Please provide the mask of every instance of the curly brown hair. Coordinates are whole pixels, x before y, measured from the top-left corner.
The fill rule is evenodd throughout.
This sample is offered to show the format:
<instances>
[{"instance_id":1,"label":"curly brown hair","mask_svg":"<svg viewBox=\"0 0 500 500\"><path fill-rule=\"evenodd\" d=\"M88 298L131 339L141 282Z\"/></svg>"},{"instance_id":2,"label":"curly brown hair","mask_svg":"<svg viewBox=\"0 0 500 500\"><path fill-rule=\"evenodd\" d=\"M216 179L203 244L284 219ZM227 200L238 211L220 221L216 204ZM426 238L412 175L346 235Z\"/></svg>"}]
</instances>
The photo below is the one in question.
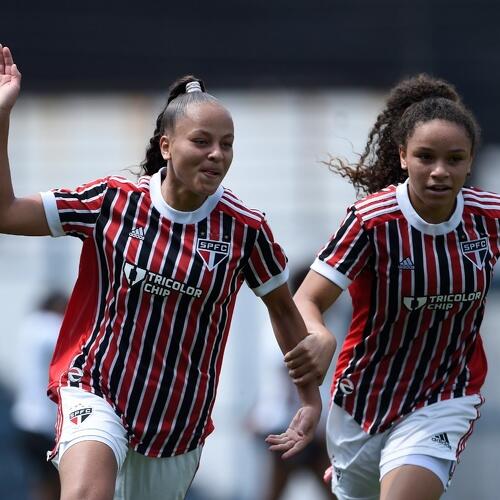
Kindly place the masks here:
<instances>
[{"instance_id":1,"label":"curly brown hair","mask_svg":"<svg viewBox=\"0 0 500 500\"><path fill-rule=\"evenodd\" d=\"M367 143L363 152L356 163L352 164L333 156L327 163L331 170L349 179L359 193L374 193L392 184L402 183L407 177L407 173L400 168L399 146L405 147L417 124L436 119L440 119L454 122L464 127L471 141L471 145L473 152L478 143L480 132L476 122L470 111L466 109L454 87L446 81L434 78L426 74L421 74L401 81L391 90L384 109L378 116L369 134Z\"/></svg>"}]
</instances>

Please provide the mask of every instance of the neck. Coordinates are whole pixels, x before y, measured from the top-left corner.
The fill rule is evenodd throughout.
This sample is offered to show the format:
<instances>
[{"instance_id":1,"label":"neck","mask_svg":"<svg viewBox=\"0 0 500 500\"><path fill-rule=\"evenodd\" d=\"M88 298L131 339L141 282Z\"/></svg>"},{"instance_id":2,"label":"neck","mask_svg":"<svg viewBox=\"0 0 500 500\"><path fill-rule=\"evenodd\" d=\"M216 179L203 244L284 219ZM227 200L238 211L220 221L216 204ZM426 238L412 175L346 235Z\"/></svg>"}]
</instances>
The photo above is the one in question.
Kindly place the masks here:
<instances>
[{"instance_id":1,"label":"neck","mask_svg":"<svg viewBox=\"0 0 500 500\"><path fill-rule=\"evenodd\" d=\"M166 179L163 179L161 186L161 193L163 198L169 206L176 210L184 212L192 212L200 208L209 196L198 195L182 188L177 188L169 184Z\"/></svg>"}]
</instances>

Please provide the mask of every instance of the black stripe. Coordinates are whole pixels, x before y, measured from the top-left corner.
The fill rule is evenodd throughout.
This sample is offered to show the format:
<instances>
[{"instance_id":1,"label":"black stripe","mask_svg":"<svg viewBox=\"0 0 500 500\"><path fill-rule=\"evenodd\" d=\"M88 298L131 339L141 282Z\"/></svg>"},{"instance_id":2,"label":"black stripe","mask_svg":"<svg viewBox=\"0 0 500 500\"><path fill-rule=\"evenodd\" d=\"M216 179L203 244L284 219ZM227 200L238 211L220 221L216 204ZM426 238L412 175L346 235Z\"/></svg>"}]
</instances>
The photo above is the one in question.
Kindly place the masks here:
<instances>
[{"instance_id":1,"label":"black stripe","mask_svg":"<svg viewBox=\"0 0 500 500\"><path fill-rule=\"evenodd\" d=\"M433 322L428 331L423 348L420 354L420 360L415 368L411 383L406 395L402 409L403 414L409 413L423 395L418 392L422 390L422 384L425 377L430 362L432 362L432 355L434 348L440 339L440 335L443 335L442 325L447 313L441 309L434 310ZM437 291L438 294L446 294L450 293L450 276L452 269L447 257L446 238L444 235L438 235L434 237L435 249L435 253L438 259L439 275L439 287ZM450 343L448 343L447 351L450 351ZM440 353L435 354L440 355Z\"/></svg>"},{"instance_id":2,"label":"black stripe","mask_svg":"<svg viewBox=\"0 0 500 500\"><path fill-rule=\"evenodd\" d=\"M167 334L163 328L158 328L159 323L164 322L165 297L154 296L149 316L151 320L144 326L142 354L137 363L138 369L130 393L127 418L129 422L133 421L136 415L140 410L140 402L142 394L147 388L149 368L155 356L164 356L164 353L158 353L153 352L157 336ZM171 234L164 266L159 273L165 276L172 276L175 269L175 263L181 250L181 241L183 225L174 222L171 228ZM156 210L152 210L150 224L146 232L145 241L153 243L156 232L161 231L159 216ZM147 269L150 254L156 250L148 244L147 249L144 245L139 257L140 267ZM146 447L155 432L151 432L154 426L152 422L141 445ZM127 315L127 328L133 328L134 315ZM172 377L171 365L167 361L165 375ZM143 287L137 287L137 291L144 294ZM168 390L168 387L161 387L162 390ZM176 349L179 344L174 344ZM151 238L149 233L151 230Z\"/></svg>"},{"instance_id":3,"label":"black stripe","mask_svg":"<svg viewBox=\"0 0 500 500\"><path fill-rule=\"evenodd\" d=\"M493 268L491 264L493 257L490 245L488 243L488 252L484 260L484 269L483 273L485 280L485 284L480 306L476 312L471 334L465 339L466 345L464 349L465 361L464 367L458 377L453 396L458 397L464 395L467 382L468 372L467 368L477 346L477 340L485 309L485 298L489 290L493 273ZM473 218L480 238L489 236L485 226L483 217L474 214ZM462 259L467 262L470 275L468 274L466 279L470 280L465 283L472 283L471 290L472 292L476 270L467 258Z\"/></svg>"},{"instance_id":4,"label":"black stripe","mask_svg":"<svg viewBox=\"0 0 500 500\"><path fill-rule=\"evenodd\" d=\"M384 328L377 334L378 338L378 346L365 369L358 389L357 404L355 410L354 418L361 423L363 418L366 407L364 403L367 399L374 376L377 368L382 359L386 356L390 345L392 336L394 335L393 328L394 323L397 317L400 305L399 291L397 286L389 286L385 283L399 282L399 275L401 272L399 268L399 263L402 259L399 248L399 241L398 220L392 220L387 223L386 227L389 243L387 249L389 255L385 256L379 256L383 259L387 259L389 276L385 278L381 276L374 282L378 283L383 282L386 287L387 299L387 318L384 324ZM375 312L380 309L380 304L376 304L378 294L375 290L372 301L374 312L371 318L375 319ZM386 387L390 387L392 396L393 387L387 384Z\"/></svg>"},{"instance_id":5,"label":"black stripe","mask_svg":"<svg viewBox=\"0 0 500 500\"><path fill-rule=\"evenodd\" d=\"M107 180L102 183L97 185L90 189L83 192L72 192L70 193L58 191L54 192L55 198L68 199L73 199L71 200L78 199L84 201L92 198L97 197L105 191L108 185Z\"/></svg>"},{"instance_id":6,"label":"black stripe","mask_svg":"<svg viewBox=\"0 0 500 500\"><path fill-rule=\"evenodd\" d=\"M263 228L261 228L258 234L257 243L261 252L264 261L272 276L276 276L280 274L282 270L277 264L275 260L274 254L271 247L270 248L270 243L264 232Z\"/></svg>"},{"instance_id":7,"label":"black stripe","mask_svg":"<svg viewBox=\"0 0 500 500\"><path fill-rule=\"evenodd\" d=\"M85 363L89 351L92 347L99 332L101 324L104 318L104 313L106 306L106 298L108 290L111 285L108 270L106 263L106 257L104 247L104 239L103 235L104 229L111 215L111 206L116 196L119 196L117 190L109 190L106 194L102 204L101 210L94 229L95 241L95 247L97 254L97 261L100 271L100 283L101 291L98 297L97 312L95 322L95 326L90 338L82 349L82 353L78 356L72 366L82 369ZM93 388L100 391L100 387L97 381L91 380ZM78 387L80 383L76 382L69 385Z\"/></svg>"},{"instance_id":8,"label":"black stripe","mask_svg":"<svg viewBox=\"0 0 500 500\"><path fill-rule=\"evenodd\" d=\"M171 340L170 347L166 354L165 369L162 379L159 381L160 391L152 409L148 430L138 448L138 452L145 453L153 440L157 436L156 429L160 427L162 415L166 405L170 404L169 397L171 388L175 383L174 371L178 364L179 359L183 354L182 346L185 336L189 307L194 299L184 294L180 294L176 315L172 318L173 324L171 331ZM205 335L207 330L203 325L196 333L195 347L192 351L190 368L187 374L186 390L184 396L179 402L181 406L175 427L171 431L166 444L162 450L162 456L168 456L172 455L176 439L173 435L174 432L179 433L186 428L186 412L185 407L191 405L194 398L199 377L200 353L196 347L199 343L201 349L206 341ZM198 266L192 268L187 279L188 284L194 286L198 284L202 268ZM207 232L207 220L205 219L197 224L198 234ZM183 226L176 224L176 237L180 237ZM171 274L173 269L164 269L165 274Z\"/></svg>"},{"instance_id":9,"label":"black stripe","mask_svg":"<svg viewBox=\"0 0 500 500\"><path fill-rule=\"evenodd\" d=\"M257 288L261 284L256 277L254 272L253 272L249 263L252 251L255 246L257 241L258 231L251 228L247 226L246 230L247 234L244 245L244 251L245 257L242 262L242 266L246 282L251 289Z\"/></svg>"},{"instance_id":10,"label":"black stripe","mask_svg":"<svg viewBox=\"0 0 500 500\"><path fill-rule=\"evenodd\" d=\"M402 332L403 340L400 347L395 355L383 390L379 396L380 403L378 412L371 429L370 433L375 433L382 429L380 426L383 419L390 406L396 385L404 363L409 353L409 348L416 334L420 315L420 311L410 311L406 330ZM411 237L413 242L412 246L415 269L426 269L426 264L424 259L422 234L411 226ZM414 275L414 296L424 296L424 272L416 272Z\"/></svg>"},{"instance_id":11,"label":"black stripe","mask_svg":"<svg viewBox=\"0 0 500 500\"><path fill-rule=\"evenodd\" d=\"M96 221L99 215L99 211L93 212L81 212L69 211L67 212L59 212L59 215L61 224L76 224L74 225L83 224L95 224Z\"/></svg>"},{"instance_id":12,"label":"black stripe","mask_svg":"<svg viewBox=\"0 0 500 500\"><path fill-rule=\"evenodd\" d=\"M134 226L136 215L141 197L141 192L133 192L130 197L124 214L115 214L115 219L120 220L119 217L123 216L123 221L118 232L118 238L116 239L115 246L117 250L114 254L114 259L113 263L115 279L111 285L113 289L112 295L113 299L110 305L108 317L109 319L103 339L96 353L95 364L92 375L92 379L96 386L100 383L99 376L102 365L102 361L108 348L110 340L113 334L112 323L116 316L116 312L118 296L118 291L121 285L123 277L123 268L125 261L125 250L130 232ZM118 360L114 368L109 374L109 381L110 393L116 397L119 383L124 371L123 366L123 349L127 347L133 333L131 329L123 325L124 329L122 337L122 343L117 347L119 352ZM132 289L129 298L127 308L130 304L132 295L137 301L138 290ZM102 235L107 220L103 220L100 230L100 235ZM103 248L106 242L100 240L98 247ZM127 310L127 318L129 318L133 311ZM103 259L102 264L103 268L107 266L107 262ZM133 302L132 310L137 306L137 302ZM125 192L121 195L125 196Z\"/></svg>"},{"instance_id":13,"label":"black stripe","mask_svg":"<svg viewBox=\"0 0 500 500\"><path fill-rule=\"evenodd\" d=\"M351 207L350 212L346 217L343 223L339 228L332 239L330 241L327 246L318 256L319 259L324 260L328 258L332 254L339 243L339 242L345 235L356 220L355 209L354 207Z\"/></svg>"},{"instance_id":14,"label":"black stripe","mask_svg":"<svg viewBox=\"0 0 500 500\"><path fill-rule=\"evenodd\" d=\"M209 377L209 384L207 390L207 394L204 406L200 416L199 421L192 439L188 448L189 450L193 449L199 445L199 441L203 432L206 420L208 419L209 411L215 397L217 376L216 367L216 359L221 348L220 345L223 340L223 331L227 321L228 305L232 297L236 292L238 285L237 275L235 274L230 284L229 292L225 298L221 308L222 312L215 341L210 360ZM223 224L224 230L230 231L230 221L228 216L224 214Z\"/></svg>"},{"instance_id":15,"label":"black stripe","mask_svg":"<svg viewBox=\"0 0 500 500\"><path fill-rule=\"evenodd\" d=\"M377 308L377 279L372 279L371 283L372 287L370 291L370 306L369 311L363 331L363 338L367 338L373 329L373 322ZM366 350L365 342L359 342L355 347L350 363L344 371L343 377L347 377L354 372L355 367L358 362L364 355ZM344 395L340 390L336 390L334 397L334 401L338 406L343 406L344 402ZM366 238L373 250L376 248L373 231L366 233ZM372 251L366 267L368 269L373 269L375 261L375 252Z\"/></svg>"}]
</instances>

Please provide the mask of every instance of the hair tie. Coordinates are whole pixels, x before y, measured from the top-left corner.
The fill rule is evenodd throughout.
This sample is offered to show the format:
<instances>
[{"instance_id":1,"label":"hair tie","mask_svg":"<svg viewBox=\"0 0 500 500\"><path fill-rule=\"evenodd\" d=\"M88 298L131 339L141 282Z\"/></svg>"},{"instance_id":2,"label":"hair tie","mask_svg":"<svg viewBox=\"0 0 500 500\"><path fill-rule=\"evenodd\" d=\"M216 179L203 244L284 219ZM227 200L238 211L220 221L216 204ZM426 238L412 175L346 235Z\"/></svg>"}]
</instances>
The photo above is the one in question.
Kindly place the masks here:
<instances>
[{"instance_id":1,"label":"hair tie","mask_svg":"<svg viewBox=\"0 0 500 500\"><path fill-rule=\"evenodd\" d=\"M202 89L200 83L197 81L192 81L188 83L187 82L185 89L185 93L198 92L202 92Z\"/></svg>"}]
</instances>

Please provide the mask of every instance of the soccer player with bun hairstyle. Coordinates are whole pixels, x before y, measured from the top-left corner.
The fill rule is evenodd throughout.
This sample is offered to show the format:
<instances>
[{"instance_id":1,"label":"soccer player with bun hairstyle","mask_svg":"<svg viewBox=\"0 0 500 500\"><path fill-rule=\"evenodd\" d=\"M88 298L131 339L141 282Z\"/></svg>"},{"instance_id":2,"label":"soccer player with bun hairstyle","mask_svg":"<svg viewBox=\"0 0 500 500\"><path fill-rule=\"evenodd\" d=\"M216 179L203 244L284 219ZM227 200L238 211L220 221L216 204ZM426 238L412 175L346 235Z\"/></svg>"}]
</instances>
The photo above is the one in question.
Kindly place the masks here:
<instances>
[{"instance_id":1,"label":"soccer player with bun hairstyle","mask_svg":"<svg viewBox=\"0 0 500 500\"><path fill-rule=\"evenodd\" d=\"M309 330L317 332L328 342L331 336L323 320L323 314L347 287L352 297L353 313L350 329L341 349L332 386L332 402L327 425L327 444L333 468L332 489L339 499L437 500L445 490L476 421L482 401L480 391L488 369L479 332L495 263L500 253L500 195L465 186L478 144L479 131L474 119L450 84L423 74L396 84L369 135L368 143L357 165L333 158L329 166L369 194L349 207L341 226L321 250L294 298ZM294 377L303 373L294 364L304 347L300 345L285 357ZM320 347L315 358L322 364Z\"/></svg>"},{"instance_id":2,"label":"soccer player with bun hairstyle","mask_svg":"<svg viewBox=\"0 0 500 500\"><path fill-rule=\"evenodd\" d=\"M59 405L56 445L49 456L59 468L62 500L133 500L183 499L198 467L203 443L213 429L211 416L225 346L238 290L244 281L265 302L279 345L285 354L308 335L287 286L288 271L285 254L275 240L263 214L244 205L231 191L220 185L232 162L234 133L232 119L226 108L215 98L204 91L203 83L190 75L174 83L167 104L158 117L155 130L142 165L145 174L135 183L118 176L103 177L73 189L58 189L24 198L16 198L12 187L7 152L9 117L20 90L21 76L7 47L0 47L0 232L24 235L76 236L83 241L79 276L71 296L50 367L49 394ZM322 407L316 382L324 375L305 355L300 358L308 376L296 379L302 405L279 443L271 445L286 458L300 451L313 437ZM312 336L305 345L310 351L319 336Z\"/></svg>"}]
</instances>

